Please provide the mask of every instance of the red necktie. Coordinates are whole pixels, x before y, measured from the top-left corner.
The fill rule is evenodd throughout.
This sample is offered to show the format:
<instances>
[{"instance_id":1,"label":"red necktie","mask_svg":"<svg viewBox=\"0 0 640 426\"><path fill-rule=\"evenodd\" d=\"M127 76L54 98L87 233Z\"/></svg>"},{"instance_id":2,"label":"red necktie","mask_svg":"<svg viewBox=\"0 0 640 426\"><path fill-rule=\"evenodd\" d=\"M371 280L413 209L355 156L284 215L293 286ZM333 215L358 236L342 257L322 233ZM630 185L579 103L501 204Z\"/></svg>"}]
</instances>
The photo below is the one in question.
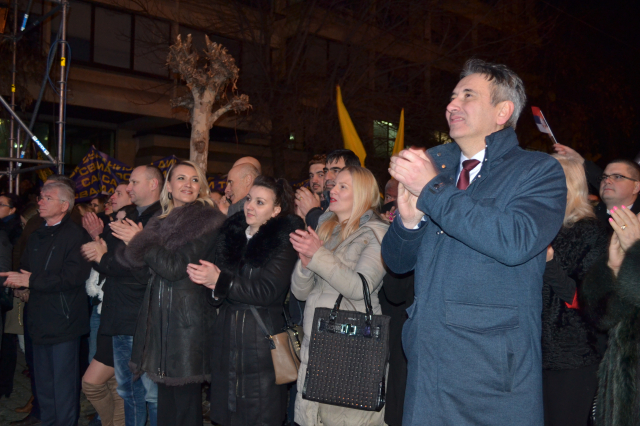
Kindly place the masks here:
<instances>
[{"instance_id":1,"label":"red necktie","mask_svg":"<svg viewBox=\"0 0 640 426\"><path fill-rule=\"evenodd\" d=\"M462 169L457 184L457 188L462 190L466 190L470 183L470 176L469 172L475 168L481 161L474 159L470 159L472 160L467 160L463 161L462 165Z\"/></svg>"}]
</instances>

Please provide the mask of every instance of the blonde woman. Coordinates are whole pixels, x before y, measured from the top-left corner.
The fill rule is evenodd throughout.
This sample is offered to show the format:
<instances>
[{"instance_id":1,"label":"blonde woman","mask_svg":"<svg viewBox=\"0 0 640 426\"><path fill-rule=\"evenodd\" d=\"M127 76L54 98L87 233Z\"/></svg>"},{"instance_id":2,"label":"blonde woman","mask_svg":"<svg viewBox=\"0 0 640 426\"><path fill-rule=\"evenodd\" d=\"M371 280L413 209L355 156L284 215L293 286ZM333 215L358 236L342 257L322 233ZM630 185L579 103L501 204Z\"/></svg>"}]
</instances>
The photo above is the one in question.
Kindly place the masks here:
<instances>
[{"instance_id":1,"label":"blonde woman","mask_svg":"<svg viewBox=\"0 0 640 426\"><path fill-rule=\"evenodd\" d=\"M542 345L543 367L543 389L545 425L584 426L587 422L597 385L597 369L602 355L598 349L596 330L583 317L582 307L577 304L577 294L581 293L582 280L597 259L607 252L608 237L607 230L598 221L588 200L588 189L583 167L579 162L554 154L563 167L567 185L567 204L562 228L548 249L546 266L543 278Z\"/></svg>"},{"instance_id":2,"label":"blonde woman","mask_svg":"<svg viewBox=\"0 0 640 426\"><path fill-rule=\"evenodd\" d=\"M376 180L369 170L359 167L346 167L337 175L335 187L330 191L329 209L320 217L317 234L310 228L306 231L297 231L291 234L291 241L300 258L295 267L292 278L292 293L300 300L306 301L304 317L304 336L301 354L302 360L298 378L298 393L295 406L295 422L302 426L384 425L384 409L380 412L363 411L331 405L321 404L303 399L301 394L304 384L308 359L309 341L315 307L333 307L339 294L343 294L342 308L365 312L360 274L364 276L369 283L374 314L382 313L377 296L385 273L380 254L382 240L388 228L388 222L378 214L379 190Z\"/></svg>"},{"instance_id":3,"label":"blonde woman","mask_svg":"<svg viewBox=\"0 0 640 426\"><path fill-rule=\"evenodd\" d=\"M160 196L162 214L148 222L147 226L132 239L123 251L115 252L119 262L141 274L148 273L148 284L135 331L130 367L136 376L146 373L149 378L158 384L157 425L202 426L201 384L210 379L209 351L215 314L207 301L208 296L205 288L192 282L187 274L187 265L202 258L225 218L209 199L209 191L204 173L195 163L183 161L175 164L170 170Z\"/></svg>"}]
</instances>

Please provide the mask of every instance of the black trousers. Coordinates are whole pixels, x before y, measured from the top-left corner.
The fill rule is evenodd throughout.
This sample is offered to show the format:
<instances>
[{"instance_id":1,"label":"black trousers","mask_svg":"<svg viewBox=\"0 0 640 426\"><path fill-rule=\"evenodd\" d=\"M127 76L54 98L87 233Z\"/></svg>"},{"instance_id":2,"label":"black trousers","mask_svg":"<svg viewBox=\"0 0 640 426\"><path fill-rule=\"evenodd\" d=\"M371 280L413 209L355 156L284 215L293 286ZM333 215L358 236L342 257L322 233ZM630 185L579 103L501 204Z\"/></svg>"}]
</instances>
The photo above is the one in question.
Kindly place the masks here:
<instances>
[{"instance_id":1,"label":"black trousers","mask_svg":"<svg viewBox=\"0 0 640 426\"><path fill-rule=\"evenodd\" d=\"M176 425L185 426L202 426L203 422L202 411L202 392L200 383L188 384L181 386L169 386L158 383L158 397L157 426L172 426Z\"/></svg>"},{"instance_id":2,"label":"black trousers","mask_svg":"<svg viewBox=\"0 0 640 426\"><path fill-rule=\"evenodd\" d=\"M596 365L570 370L543 370L543 391L545 426L586 426L597 387L597 375L598 365Z\"/></svg>"},{"instance_id":3,"label":"black trousers","mask_svg":"<svg viewBox=\"0 0 640 426\"><path fill-rule=\"evenodd\" d=\"M16 334L12 334L2 333L2 346L0 350L0 395L10 396L13 390L14 375L17 362L17 357L18 339Z\"/></svg>"},{"instance_id":4,"label":"black trousers","mask_svg":"<svg viewBox=\"0 0 640 426\"><path fill-rule=\"evenodd\" d=\"M34 371L36 376L37 396L39 401L42 426L61 426L76 425L79 417L80 367L80 337L69 341L51 345L33 345Z\"/></svg>"},{"instance_id":5,"label":"black trousers","mask_svg":"<svg viewBox=\"0 0 640 426\"><path fill-rule=\"evenodd\" d=\"M24 332L25 354L26 361L30 372L30 379L32 394L34 396L33 407L30 414L33 418L40 419L40 407L37 395L37 389L35 379L34 363L33 358L33 345L27 324L27 320L29 303L26 303L24 308L23 315Z\"/></svg>"}]
</instances>

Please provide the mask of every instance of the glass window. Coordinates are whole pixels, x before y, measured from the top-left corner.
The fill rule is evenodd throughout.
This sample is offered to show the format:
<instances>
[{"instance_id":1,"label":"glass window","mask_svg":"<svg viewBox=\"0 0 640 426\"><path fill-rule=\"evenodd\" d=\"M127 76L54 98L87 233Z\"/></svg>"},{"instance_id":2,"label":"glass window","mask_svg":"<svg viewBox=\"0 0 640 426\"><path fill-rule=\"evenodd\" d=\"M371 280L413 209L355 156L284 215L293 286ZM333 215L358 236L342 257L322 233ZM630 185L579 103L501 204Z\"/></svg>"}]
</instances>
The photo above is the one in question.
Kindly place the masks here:
<instances>
[{"instance_id":1,"label":"glass window","mask_svg":"<svg viewBox=\"0 0 640 426\"><path fill-rule=\"evenodd\" d=\"M67 25L67 39L71 48L71 61L77 60L87 62L91 60L91 5L86 3L72 2L69 11L69 15ZM61 16L61 12L55 15L51 22L51 26L52 36L51 41L53 42L59 30Z\"/></svg>"},{"instance_id":2,"label":"glass window","mask_svg":"<svg viewBox=\"0 0 640 426\"><path fill-rule=\"evenodd\" d=\"M134 70L158 75L167 76L169 71L166 66L167 55L169 50L170 38L170 23L151 19L135 15Z\"/></svg>"},{"instance_id":3,"label":"glass window","mask_svg":"<svg viewBox=\"0 0 640 426\"><path fill-rule=\"evenodd\" d=\"M132 16L130 15L98 7L95 7L95 31L94 54L94 62L121 68L131 68L130 64L131 60L131 22Z\"/></svg>"},{"instance_id":4,"label":"glass window","mask_svg":"<svg viewBox=\"0 0 640 426\"><path fill-rule=\"evenodd\" d=\"M384 121L374 121L373 126L373 139L375 152L375 156L384 158L386 157L390 157L393 150L398 129L398 125L396 124Z\"/></svg>"}]
</instances>

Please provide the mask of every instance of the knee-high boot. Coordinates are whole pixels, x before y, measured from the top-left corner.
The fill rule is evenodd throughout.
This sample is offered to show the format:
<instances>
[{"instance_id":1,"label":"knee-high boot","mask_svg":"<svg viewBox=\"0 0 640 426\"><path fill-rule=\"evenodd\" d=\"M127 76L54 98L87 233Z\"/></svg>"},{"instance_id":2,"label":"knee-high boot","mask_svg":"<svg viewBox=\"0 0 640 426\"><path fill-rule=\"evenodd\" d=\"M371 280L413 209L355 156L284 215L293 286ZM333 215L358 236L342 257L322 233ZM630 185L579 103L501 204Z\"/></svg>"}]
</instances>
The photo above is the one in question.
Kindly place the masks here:
<instances>
[{"instance_id":1,"label":"knee-high boot","mask_svg":"<svg viewBox=\"0 0 640 426\"><path fill-rule=\"evenodd\" d=\"M113 404L113 426L125 426L124 401L117 392L118 384L114 375L107 383L112 396Z\"/></svg>"},{"instance_id":2,"label":"knee-high boot","mask_svg":"<svg viewBox=\"0 0 640 426\"><path fill-rule=\"evenodd\" d=\"M89 401L94 407L100 416L102 424L105 426L113 426L114 406L113 398L109 387L107 383L101 384L99 385L87 383L86 381L82 381L82 389Z\"/></svg>"}]
</instances>

